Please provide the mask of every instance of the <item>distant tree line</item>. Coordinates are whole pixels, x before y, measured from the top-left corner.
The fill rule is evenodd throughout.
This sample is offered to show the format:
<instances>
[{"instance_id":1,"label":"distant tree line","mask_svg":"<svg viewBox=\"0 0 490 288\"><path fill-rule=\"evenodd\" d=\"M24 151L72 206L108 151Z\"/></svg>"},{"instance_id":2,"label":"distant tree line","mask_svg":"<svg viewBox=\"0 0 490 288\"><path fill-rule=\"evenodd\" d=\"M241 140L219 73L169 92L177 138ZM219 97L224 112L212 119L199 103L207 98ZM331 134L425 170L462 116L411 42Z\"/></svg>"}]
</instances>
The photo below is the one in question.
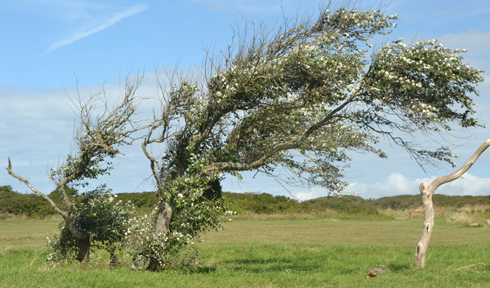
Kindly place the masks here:
<instances>
[{"instance_id":1,"label":"distant tree line","mask_svg":"<svg viewBox=\"0 0 490 288\"><path fill-rule=\"evenodd\" d=\"M238 213L276 214L313 213L320 213L328 209L339 213L354 214L377 215L379 211L388 209L397 210L412 210L420 207L420 195L404 195L371 199L364 199L358 196L327 196L301 202L287 196L275 196L265 193L258 192L254 193L240 193L222 192L223 198L227 207ZM0 211L6 214L24 215L35 218L43 218L48 215L56 214L50 205L39 196L34 194L23 194L13 190L10 186L0 186ZM434 202L437 207L444 208L458 208L467 205L490 205L490 196L458 196L434 195ZM125 202L129 201L140 211L149 211L157 203L157 198L154 192L142 192L138 193L118 193L118 200ZM55 190L49 195L57 204L62 205L61 195ZM73 195L78 195L76 190L72 189L68 192Z\"/></svg>"}]
</instances>

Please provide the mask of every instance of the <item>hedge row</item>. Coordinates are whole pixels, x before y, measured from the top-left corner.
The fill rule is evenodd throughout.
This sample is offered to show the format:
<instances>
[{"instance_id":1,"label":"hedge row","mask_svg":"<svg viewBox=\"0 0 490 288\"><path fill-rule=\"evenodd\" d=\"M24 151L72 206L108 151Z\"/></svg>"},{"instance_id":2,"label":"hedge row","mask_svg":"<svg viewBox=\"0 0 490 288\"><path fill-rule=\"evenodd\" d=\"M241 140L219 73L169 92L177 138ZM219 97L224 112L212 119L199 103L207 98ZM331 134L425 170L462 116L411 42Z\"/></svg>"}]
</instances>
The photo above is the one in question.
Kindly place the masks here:
<instances>
[{"instance_id":1,"label":"hedge row","mask_svg":"<svg viewBox=\"0 0 490 288\"><path fill-rule=\"evenodd\" d=\"M285 196L275 196L265 193L238 193L222 192L226 207L239 213L248 212L260 214L285 213L311 213L320 212L328 209L351 215L377 215L379 210L391 209L396 210L412 210L421 206L420 195L405 195L372 199L364 199L358 196L326 197L322 197L302 202ZM11 186L0 186L0 211L18 215L22 214L31 217L42 217L55 213L48 203L38 195L32 194L22 194L12 190ZM490 205L490 196L451 196L435 194L433 198L435 207L450 207L457 208L462 206L479 204ZM155 206L157 199L154 192L143 192L139 193L118 193L118 199L124 202L131 201L138 209L148 209ZM63 206L59 191L53 191L49 195L52 200L59 205ZM76 190L67 188L68 193L73 196L77 194Z\"/></svg>"}]
</instances>

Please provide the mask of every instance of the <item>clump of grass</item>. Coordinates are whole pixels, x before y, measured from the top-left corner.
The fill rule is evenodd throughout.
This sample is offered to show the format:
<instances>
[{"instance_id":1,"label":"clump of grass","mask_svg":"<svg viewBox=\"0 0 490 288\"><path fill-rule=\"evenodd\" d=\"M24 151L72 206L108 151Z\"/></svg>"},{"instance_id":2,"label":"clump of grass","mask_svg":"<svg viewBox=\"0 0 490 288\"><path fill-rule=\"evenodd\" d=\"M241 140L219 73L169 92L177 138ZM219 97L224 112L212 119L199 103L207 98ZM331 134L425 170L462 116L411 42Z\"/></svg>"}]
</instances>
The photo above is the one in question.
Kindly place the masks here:
<instances>
[{"instance_id":1,"label":"clump of grass","mask_svg":"<svg viewBox=\"0 0 490 288\"><path fill-rule=\"evenodd\" d=\"M454 212L456 213L451 213L451 215L447 218L449 223L456 224L464 225L468 225L472 223L476 222L475 218L471 216L472 215L466 212Z\"/></svg>"},{"instance_id":2,"label":"clump of grass","mask_svg":"<svg viewBox=\"0 0 490 288\"><path fill-rule=\"evenodd\" d=\"M490 209L490 205L482 204L477 204L473 205L465 205L456 209L457 212L464 212L473 214L478 213L485 213L489 211Z\"/></svg>"}]
</instances>

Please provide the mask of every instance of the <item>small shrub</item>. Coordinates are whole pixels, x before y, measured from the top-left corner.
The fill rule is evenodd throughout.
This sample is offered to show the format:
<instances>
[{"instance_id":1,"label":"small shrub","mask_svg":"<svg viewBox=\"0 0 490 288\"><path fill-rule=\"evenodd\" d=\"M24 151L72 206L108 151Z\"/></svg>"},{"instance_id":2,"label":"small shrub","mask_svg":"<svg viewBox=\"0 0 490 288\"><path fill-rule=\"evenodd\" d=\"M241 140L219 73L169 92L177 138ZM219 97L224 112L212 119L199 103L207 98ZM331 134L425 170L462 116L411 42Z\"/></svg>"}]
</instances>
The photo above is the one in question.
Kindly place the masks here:
<instances>
[{"instance_id":1,"label":"small shrub","mask_svg":"<svg viewBox=\"0 0 490 288\"><path fill-rule=\"evenodd\" d=\"M96 189L82 194L75 198L71 216L73 222L81 231L89 236L92 247L106 250L111 253L122 248L122 244L129 226L129 220L134 212L134 207L130 202L124 203L121 200L116 202L117 195L111 194L111 190L106 189L105 184ZM64 220L60 224L60 234L48 235L48 248L52 249L48 257L49 261L57 262L74 260L80 249L78 242L65 225Z\"/></svg>"}]
</instances>

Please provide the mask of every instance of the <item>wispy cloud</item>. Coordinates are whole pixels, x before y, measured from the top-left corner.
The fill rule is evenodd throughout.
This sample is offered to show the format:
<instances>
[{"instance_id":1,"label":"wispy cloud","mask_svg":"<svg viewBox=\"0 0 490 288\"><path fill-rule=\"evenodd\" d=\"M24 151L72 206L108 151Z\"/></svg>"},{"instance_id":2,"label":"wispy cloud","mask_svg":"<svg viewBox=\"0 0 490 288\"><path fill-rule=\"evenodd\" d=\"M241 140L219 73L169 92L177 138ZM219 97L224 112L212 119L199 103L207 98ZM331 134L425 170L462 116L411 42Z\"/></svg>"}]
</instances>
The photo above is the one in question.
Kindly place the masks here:
<instances>
[{"instance_id":1,"label":"wispy cloud","mask_svg":"<svg viewBox=\"0 0 490 288\"><path fill-rule=\"evenodd\" d=\"M95 19L94 24L88 25L71 35L52 44L47 51L42 54L43 55L47 54L59 48L67 45L91 35L97 33L110 27L116 24L125 18L135 15L142 12L148 8L148 5L144 4L136 5L128 8L123 11L114 14L108 17L102 17Z\"/></svg>"}]
</instances>

